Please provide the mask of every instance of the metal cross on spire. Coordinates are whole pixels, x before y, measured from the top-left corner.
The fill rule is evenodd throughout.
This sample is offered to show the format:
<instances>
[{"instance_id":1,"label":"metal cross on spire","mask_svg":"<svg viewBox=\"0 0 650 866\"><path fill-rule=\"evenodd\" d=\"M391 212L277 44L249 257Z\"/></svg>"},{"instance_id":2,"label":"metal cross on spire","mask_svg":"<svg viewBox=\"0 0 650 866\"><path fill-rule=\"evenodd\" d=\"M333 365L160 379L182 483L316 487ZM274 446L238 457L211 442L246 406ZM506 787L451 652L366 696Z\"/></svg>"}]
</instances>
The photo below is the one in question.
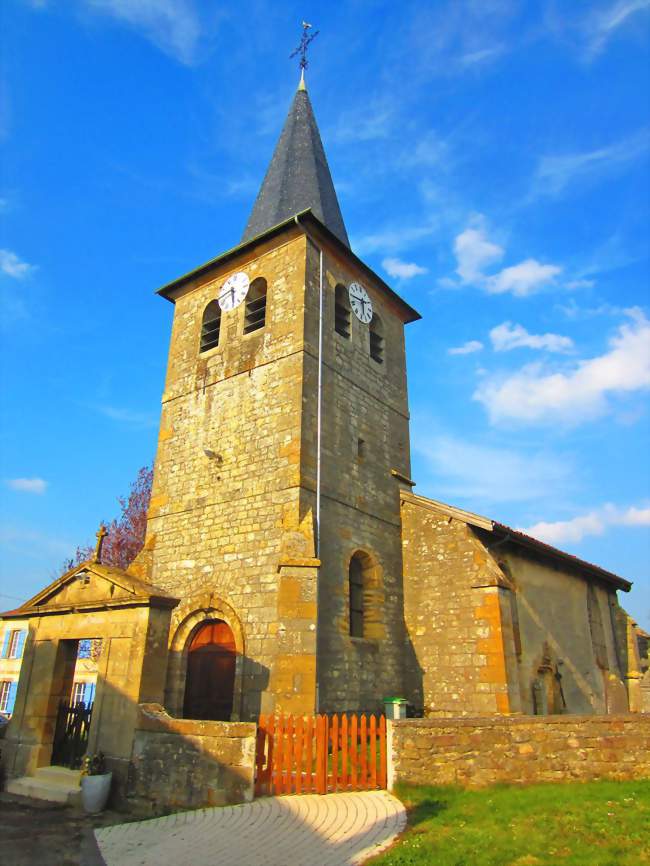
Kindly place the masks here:
<instances>
[{"instance_id":1,"label":"metal cross on spire","mask_svg":"<svg viewBox=\"0 0 650 866\"><path fill-rule=\"evenodd\" d=\"M290 56L291 59L300 54L300 69L304 72L308 65L307 54L307 50L310 44L320 32L318 30L308 35L308 31L313 26L309 23L304 21L302 22L303 32L299 46L294 50Z\"/></svg>"}]
</instances>

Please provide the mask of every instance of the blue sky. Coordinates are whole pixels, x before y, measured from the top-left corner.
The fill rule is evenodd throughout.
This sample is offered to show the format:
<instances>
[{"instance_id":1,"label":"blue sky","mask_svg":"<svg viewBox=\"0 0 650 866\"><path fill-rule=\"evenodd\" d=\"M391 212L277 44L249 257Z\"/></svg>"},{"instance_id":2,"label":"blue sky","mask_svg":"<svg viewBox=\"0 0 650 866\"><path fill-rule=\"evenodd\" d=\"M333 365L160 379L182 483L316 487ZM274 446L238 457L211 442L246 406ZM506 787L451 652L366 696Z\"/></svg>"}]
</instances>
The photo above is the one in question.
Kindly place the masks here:
<instances>
[{"instance_id":1,"label":"blue sky","mask_svg":"<svg viewBox=\"0 0 650 866\"><path fill-rule=\"evenodd\" d=\"M407 330L414 474L419 492L511 524L635 581L634 591L621 600L644 627L650 628L650 427L648 397L650 382L648 52L650 0L591 0L587 2L456 0L447 2L231 3L166 0L8 0L2 6L0 303L2 352L0 607L11 607L47 583L78 544L91 542L100 518L111 518L139 467L153 459L172 310L153 290L238 242L297 83L297 66L288 59L305 17L322 31L312 46L308 85L354 250L424 315Z\"/></svg>"}]
</instances>

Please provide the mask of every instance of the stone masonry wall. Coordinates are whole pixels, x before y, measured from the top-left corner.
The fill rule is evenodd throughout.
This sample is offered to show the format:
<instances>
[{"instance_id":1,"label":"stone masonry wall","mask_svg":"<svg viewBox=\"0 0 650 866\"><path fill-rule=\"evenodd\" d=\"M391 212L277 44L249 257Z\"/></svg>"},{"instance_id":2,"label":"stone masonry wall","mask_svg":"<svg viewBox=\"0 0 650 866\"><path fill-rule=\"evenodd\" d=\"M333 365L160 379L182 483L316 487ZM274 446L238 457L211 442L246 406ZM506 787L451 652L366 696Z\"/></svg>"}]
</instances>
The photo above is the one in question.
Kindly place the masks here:
<instances>
[{"instance_id":1,"label":"stone masonry wall","mask_svg":"<svg viewBox=\"0 0 650 866\"><path fill-rule=\"evenodd\" d=\"M254 766L256 727L254 723L226 723L175 719L166 714L160 705L140 705L132 758L132 765L127 802L130 810L146 815L155 815L178 810L240 803L252 800L254 789Z\"/></svg>"},{"instance_id":2,"label":"stone masonry wall","mask_svg":"<svg viewBox=\"0 0 650 866\"><path fill-rule=\"evenodd\" d=\"M502 595L508 591L500 584L504 576L466 523L434 508L424 498L402 494L402 527L404 570L404 605L409 644L414 649L415 663L410 668L407 698L426 715L475 715L518 711L518 684L511 671L514 655L512 632Z\"/></svg>"},{"instance_id":3,"label":"stone masonry wall","mask_svg":"<svg viewBox=\"0 0 650 866\"><path fill-rule=\"evenodd\" d=\"M399 782L426 785L458 784L470 787L480 787L497 783L523 783L650 778L650 718L642 715L617 716L564 716L542 717L535 716L410 720L388 723L388 758L389 788Z\"/></svg>"},{"instance_id":4,"label":"stone masonry wall","mask_svg":"<svg viewBox=\"0 0 650 866\"><path fill-rule=\"evenodd\" d=\"M297 229L278 239L247 249L238 258L219 263L189 284L176 301L146 543L153 565L150 580L182 599L173 619L169 643L173 645L191 617L197 627L196 611L203 611L204 618L225 618L237 637L243 696L234 706L233 719L254 719L261 712L313 712L315 695L315 652L316 584L314 568L290 570L297 560L314 559L312 516L300 513L300 464L303 387L303 349L305 238ZM268 286L265 328L243 335L245 304L222 314L219 345L205 353L198 353L203 310L216 297L226 277L242 269L252 279L264 277ZM168 684L168 693L183 697L185 665L172 663L170 670L179 680Z\"/></svg>"},{"instance_id":5,"label":"stone masonry wall","mask_svg":"<svg viewBox=\"0 0 650 866\"><path fill-rule=\"evenodd\" d=\"M359 271L354 263L323 244L322 486L318 637L319 708L324 711L380 710L382 698L403 691L404 631L402 601L401 528L399 510L400 483L391 473L391 468L408 477L410 470L403 313L367 275ZM318 311L319 257L317 248L308 242L306 284L305 371L302 478L305 502L315 506L316 423L318 367ZM369 356L369 327L350 313L350 338L335 332L335 294L337 283L346 287L358 280L367 290L384 329L384 362L380 364ZM349 617L349 561L358 550L367 555L374 566L372 579L364 589L364 637L351 637Z\"/></svg>"}]
</instances>

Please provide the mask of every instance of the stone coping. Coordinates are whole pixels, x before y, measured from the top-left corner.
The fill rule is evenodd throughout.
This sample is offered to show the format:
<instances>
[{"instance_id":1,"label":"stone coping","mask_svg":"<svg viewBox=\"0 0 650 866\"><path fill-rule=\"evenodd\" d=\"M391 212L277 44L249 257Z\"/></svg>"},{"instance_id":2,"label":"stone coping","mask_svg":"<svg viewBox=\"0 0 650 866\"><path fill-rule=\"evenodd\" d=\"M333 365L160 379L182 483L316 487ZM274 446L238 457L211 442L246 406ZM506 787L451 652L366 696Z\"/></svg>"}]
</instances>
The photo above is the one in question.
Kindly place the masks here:
<instances>
[{"instance_id":1,"label":"stone coping","mask_svg":"<svg viewBox=\"0 0 650 866\"><path fill-rule=\"evenodd\" d=\"M627 714L577 715L541 715L479 716L444 716L419 719L406 719L390 721L397 727L480 727L511 726L535 724L543 725L556 724L575 725L613 723L640 723L650 725L650 714L638 713Z\"/></svg>"},{"instance_id":2,"label":"stone coping","mask_svg":"<svg viewBox=\"0 0 650 866\"><path fill-rule=\"evenodd\" d=\"M255 737L257 728L256 723L242 722L231 722L181 719L170 716L160 704L140 704L136 730L158 733L170 733L185 736L196 736L236 738Z\"/></svg>"}]
</instances>

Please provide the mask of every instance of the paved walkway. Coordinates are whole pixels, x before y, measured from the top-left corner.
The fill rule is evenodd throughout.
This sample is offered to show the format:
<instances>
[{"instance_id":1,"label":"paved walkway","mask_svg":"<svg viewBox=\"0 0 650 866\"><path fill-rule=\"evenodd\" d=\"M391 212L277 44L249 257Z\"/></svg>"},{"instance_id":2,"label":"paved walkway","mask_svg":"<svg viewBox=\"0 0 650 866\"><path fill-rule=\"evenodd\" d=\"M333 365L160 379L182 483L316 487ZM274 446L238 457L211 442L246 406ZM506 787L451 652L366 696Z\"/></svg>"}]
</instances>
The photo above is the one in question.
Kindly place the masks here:
<instances>
[{"instance_id":1,"label":"paved walkway","mask_svg":"<svg viewBox=\"0 0 650 866\"><path fill-rule=\"evenodd\" d=\"M161 818L97 829L94 834L106 866L283 866L349 866L360 863L389 845L406 826L406 815L403 805L386 791L321 795L301 795L259 799L249 804L181 813Z\"/></svg>"}]
</instances>

